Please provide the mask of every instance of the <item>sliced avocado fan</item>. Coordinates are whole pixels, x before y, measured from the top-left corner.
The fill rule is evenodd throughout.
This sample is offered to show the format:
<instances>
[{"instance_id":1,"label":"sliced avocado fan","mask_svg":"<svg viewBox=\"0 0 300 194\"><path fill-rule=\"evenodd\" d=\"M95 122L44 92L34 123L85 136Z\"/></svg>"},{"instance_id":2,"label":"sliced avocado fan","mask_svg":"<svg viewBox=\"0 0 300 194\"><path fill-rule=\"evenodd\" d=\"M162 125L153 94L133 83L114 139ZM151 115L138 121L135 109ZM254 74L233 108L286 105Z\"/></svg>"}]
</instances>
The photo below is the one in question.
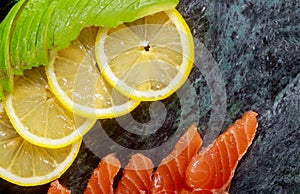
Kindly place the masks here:
<instances>
[{"instance_id":1,"label":"sliced avocado fan","mask_svg":"<svg viewBox=\"0 0 300 194\"><path fill-rule=\"evenodd\" d=\"M47 65L49 62L49 51L54 50L60 50L69 46L72 40L75 40L79 35L81 30L88 26L94 26L115 27L125 22L131 22L147 15L151 15L157 12L174 8L178 4L178 0L91 0L19 0L10 11L4 20L0 23L0 97L4 100L4 91L11 92L13 89L13 83L14 75L23 75L23 70L42 65Z\"/></svg>"}]
</instances>

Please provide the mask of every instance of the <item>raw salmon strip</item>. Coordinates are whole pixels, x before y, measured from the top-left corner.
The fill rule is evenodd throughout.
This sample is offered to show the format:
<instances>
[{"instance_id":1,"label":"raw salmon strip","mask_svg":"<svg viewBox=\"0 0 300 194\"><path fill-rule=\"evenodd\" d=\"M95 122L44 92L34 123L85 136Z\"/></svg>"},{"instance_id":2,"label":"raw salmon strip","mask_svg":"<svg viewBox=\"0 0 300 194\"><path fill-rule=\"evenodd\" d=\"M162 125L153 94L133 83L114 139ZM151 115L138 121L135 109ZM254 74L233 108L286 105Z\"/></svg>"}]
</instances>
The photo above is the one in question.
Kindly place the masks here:
<instances>
[{"instance_id":1,"label":"raw salmon strip","mask_svg":"<svg viewBox=\"0 0 300 194\"><path fill-rule=\"evenodd\" d=\"M130 193L141 193L146 194L151 193L152 179L153 164L151 160L142 154L138 153L131 156L129 162L123 171L123 175L119 183L115 193L121 194Z\"/></svg>"},{"instance_id":2,"label":"raw salmon strip","mask_svg":"<svg viewBox=\"0 0 300 194\"><path fill-rule=\"evenodd\" d=\"M186 187L185 182L185 172L188 165L194 155L196 155L202 143L202 140L197 130L196 125L193 125L187 129L184 134L179 140L172 152L168 156L162 160L161 164L158 167L154 174L153 181L153 193L176 193L180 191Z\"/></svg>"},{"instance_id":3,"label":"raw salmon strip","mask_svg":"<svg viewBox=\"0 0 300 194\"><path fill-rule=\"evenodd\" d=\"M58 180L56 180L51 183L49 188L47 194L70 194L71 192L71 191L67 189L63 186L60 184Z\"/></svg>"},{"instance_id":4,"label":"raw salmon strip","mask_svg":"<svg viewBox=\"0 0 300 194\"><path fill-rule=\"evenodd\" d=\"M84 190L84 194L113 194L113 184L114 178L117 174L121 166L120 162L113 154L109 154L102 159L97 167L93 172L88 182L88 184L85 191Z\"/></svg>"},{"instance_id":5,"label":"raw salmon strip","mask_svg":"<svg viewBox=\"0 0 300 194\"><path fill-rule=\"evenodd\" d=\"M192 160L188 166L186 173L186 181L187 185L193 189L195 193L225 193L228 189L238 163L238 162L246 152L248 148L251 144L254 138L258 124L256 119L257 113L250 111L243 114L242 118L238 120L231 126L222 134L210 145L200 151Z\"/></svg>"}]
</instances>

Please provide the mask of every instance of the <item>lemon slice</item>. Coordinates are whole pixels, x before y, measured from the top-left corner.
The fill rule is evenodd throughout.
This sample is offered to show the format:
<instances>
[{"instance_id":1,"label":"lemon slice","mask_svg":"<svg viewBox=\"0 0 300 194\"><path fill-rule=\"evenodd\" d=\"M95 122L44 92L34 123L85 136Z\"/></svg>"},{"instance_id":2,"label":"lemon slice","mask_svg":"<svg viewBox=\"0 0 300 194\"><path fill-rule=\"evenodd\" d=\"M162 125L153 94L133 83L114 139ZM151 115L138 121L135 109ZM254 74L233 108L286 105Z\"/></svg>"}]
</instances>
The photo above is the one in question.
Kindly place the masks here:
<instances>
[{"instance_id":1,"label":"lemon slice","mask_svg":"<svg viewBox=\"0 0 300 194\"><path fill-rule=\"evenodd\" d=\"M147 16L131 23L126 23L112 29L106 28L101 28L98 33L96 41L96 58L103 75L108 81L112 85L118 89L119 91L133 99L144 101L152 101L162 99L168 97L183 85L187 78L192 68L194 59L194 49L193 38L188 26L183 18L177 10L174 9L169 11L159 12L153 15Z\"/></svg>"},{"instance_id":2,"label":"lemon slice","mask_svg":"<svg viewBox=\"0 0 300 194\"><path fill-rule=\"evenodd\" d=\"M69 47L53 54L52 59L46 69L49 84L53 92L66 108L81 116L92 118L112 118L126 114L133 110L139 103L139 101L129 99L129 98L121 94L113 88L103 79L98 67L97 66L94 51L95 40L98 30L96 27L90 27L83 29L83 30L77 39L71 43Z\"/></svg>"},{"instance_id":3,"label":"lemon slice","mask_svg":"<svg viewBox=\"0 0 300 194\"><path fill-rule=\"evenodd\" d=\"M11 124L6 114L3 110L3 105L1 101L0 104L0 125L0 177L12 183L23 186L32 186L45 184L60 177L69 167L77 156L81 143L81 139L66 147L54 149L45 148L33 145L22 138L16 131Z\"/></svg>"},{"instance_id":4,"label":"lemon slice","mask_svg":"<svg viewBox=\"0 0 300 194\"><path fill-rule=\"evenodd\" d=\"M17 77L14 82L15 86L14 91L6 97L5 106L6 111L13 125L19 134L25 139L31 143L42 147L55 148L63 147L70 144L79 139L95 124L96 120L94 119L89 119L77 116L63 107L50 90L48 85L44 67L40 67L25 71L23 76Z\"/></svg>"}]
</instances>

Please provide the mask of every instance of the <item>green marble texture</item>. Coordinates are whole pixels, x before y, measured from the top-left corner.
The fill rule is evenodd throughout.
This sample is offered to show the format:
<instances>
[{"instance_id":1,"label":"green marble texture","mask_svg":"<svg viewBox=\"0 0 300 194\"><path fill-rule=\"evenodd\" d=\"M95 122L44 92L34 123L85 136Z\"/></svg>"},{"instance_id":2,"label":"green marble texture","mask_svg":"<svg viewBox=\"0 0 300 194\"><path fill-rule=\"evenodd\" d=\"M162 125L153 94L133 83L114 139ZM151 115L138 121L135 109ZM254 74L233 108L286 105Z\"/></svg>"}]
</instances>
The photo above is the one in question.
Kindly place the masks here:
<instances>
[{"instance_id":1,"label":"green marble texture","mask_svg":"<svg viewBox=\"0 0 300 194\"><path fill-rule=\"evenodd\" d=\"M231 123L245 111L251 109L258 112L259 127L254 142L245 156L240 162L231 185L229 193L300 193L300 95L299 91L300 83L300 2L295 0L285 1L276 0L272 1L265 0L247 1L238 0L228 1L196 1L181 1L179 9L186 18L195 33L195 37L203 41L218 63L225 81L227 98L227 106L225 126ZM203 35L203 28L200 24L196 13L206 7L206 18L208 22L207 32Z\"/></svg>"}]
</instances>

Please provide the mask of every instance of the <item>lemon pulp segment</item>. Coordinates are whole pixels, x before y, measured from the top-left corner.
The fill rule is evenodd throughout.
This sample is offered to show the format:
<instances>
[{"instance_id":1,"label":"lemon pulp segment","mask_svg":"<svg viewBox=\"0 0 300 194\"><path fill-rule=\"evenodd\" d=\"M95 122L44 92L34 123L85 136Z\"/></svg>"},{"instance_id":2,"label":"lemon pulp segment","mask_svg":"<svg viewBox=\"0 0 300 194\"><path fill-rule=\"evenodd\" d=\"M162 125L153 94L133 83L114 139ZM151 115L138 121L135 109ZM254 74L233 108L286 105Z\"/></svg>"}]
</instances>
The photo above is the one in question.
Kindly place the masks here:
<instances>
[{"instance_id":1,"label":"lemon pulp segment","mask_svg":"<svg viewBox=\"0 0 300 194\"><path fill-rule=\"evenodd\" d=\"M185 21L179 13L174 9L172 10L160 12L153 15L147 16L131 23L126 23L121 25L116 28L102 28L99 30L96 42L96 58L101 71L110 84L117 88L119 91L133 99L149 101L162 99L169 96L182 86L189 74L192 68L194 59L194 48L192 35Z\"/></svg>"},{"instance_id":2,"label":"lemon pulp segment","mask_svg":"<svg viewBox=\"0 0 300 194\"><path fill-rule=\"evenodd\" d=\"M26 70L23 76L17 77L15 79L15 87L13 92L6 96L5 107L6 111L13 125L19 134L25 139L31 143L40 146L51 148L56 148L63 147L72 143L77 140L81 139L84 134L93 126L96 121L95 119L89 119L82 117L76 115L64 108L50 90L48 85L44 67L40 66L31 70Z\"/></svg>"},{"instance_id":3,"label":"lemon pulp segment","mask_svg":"<svg viewBox=\"0 0 300 194\"><path fill-rule=\"evenodd\" d=\"M77 40L74 40L69 47L54 53L50 63L46 68L49 84L53 92L65 107L76 114L90 118L97 118L101 119L106 118L112 118L126 114L133 110L139 103L140 101L132 100L120 93L112 87L108 83L103 77L97 65L94 52L95 39L97 34L98 28L94 27L84 28Z\"/></svg>"},{"instance_id":4,"label":"lemon pulp segment","mask_svg":"<svg viewBox=\"0 0 300 194\"><path fill-rule=\"evenodd\" d=\"M81 143L81 139L68 146L56 149L51 149L37 146L32 144L25 140L19 135L11 124L5 112L0 107L0 155L3 157L0 157L0 177L10 182L23 186L33 186L47 183L60 177L69 167L75 159L78 153ZM2 102L0 102L0 103L2 107Z\"/></svg>"}]
</instances>

